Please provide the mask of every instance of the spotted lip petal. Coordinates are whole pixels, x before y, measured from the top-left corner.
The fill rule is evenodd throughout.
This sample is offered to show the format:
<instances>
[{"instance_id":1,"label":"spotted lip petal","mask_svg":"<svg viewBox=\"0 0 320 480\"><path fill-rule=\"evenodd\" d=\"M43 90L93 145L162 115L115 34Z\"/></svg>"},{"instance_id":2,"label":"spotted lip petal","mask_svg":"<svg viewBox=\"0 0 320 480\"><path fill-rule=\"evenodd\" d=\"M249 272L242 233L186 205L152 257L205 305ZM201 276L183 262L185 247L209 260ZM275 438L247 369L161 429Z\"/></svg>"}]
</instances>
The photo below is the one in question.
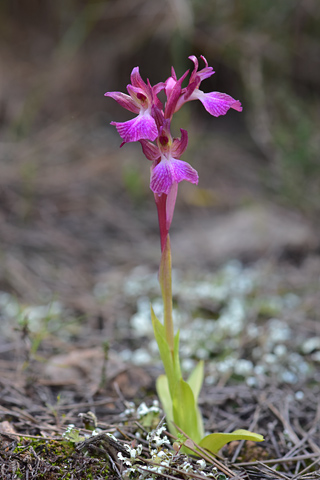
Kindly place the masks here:
<instances>
[{"instance_id":1,"label":"spotted lip petal","mask_svg":"<svg viewBox=\"0 0 320 480\"><path fill-rule=\"evenodd\" d=\"M205 93L200 90L195 90L189 99L189 100L193 100L197 99L201 101L207 111L212 115L216 117L221 115L225 115L230 108L234 109L240 112L242 111L242 107L240 101L236 100L232 97L224 93L219 92L215 92Z\"/></svg>"},{"instance_id":2,"label":"spotted lip petal","mask_svg":"<svg viewBox=\"0 0 320 480\"><path fill-rule=\"evenodd\" d=\"M157 138L158 134L158 130L154 119L148 112L144 112L139 114L138 116L133 119L126 122L111 122L111 126L112 125L116 126L118 132L121 137L125 143L137 141L141 139L145 139L153 141Z\"/></svg>"},{"instance_id":3,"label":"spotted lip petal","mask_svg":"<svg viewBox=\"0 0 320 480\"><path fill-rule=\"evenodd\" d=\"M152 169L150 185L151 190L156 194L169 194L171 188L174 183L179 183L184 180L188 181L191 183L198 184L198 174L196 170L191 167L188 163L178 159L170 158L171 159L162 158L159 164Z\"/></svg>"}]
</instances>

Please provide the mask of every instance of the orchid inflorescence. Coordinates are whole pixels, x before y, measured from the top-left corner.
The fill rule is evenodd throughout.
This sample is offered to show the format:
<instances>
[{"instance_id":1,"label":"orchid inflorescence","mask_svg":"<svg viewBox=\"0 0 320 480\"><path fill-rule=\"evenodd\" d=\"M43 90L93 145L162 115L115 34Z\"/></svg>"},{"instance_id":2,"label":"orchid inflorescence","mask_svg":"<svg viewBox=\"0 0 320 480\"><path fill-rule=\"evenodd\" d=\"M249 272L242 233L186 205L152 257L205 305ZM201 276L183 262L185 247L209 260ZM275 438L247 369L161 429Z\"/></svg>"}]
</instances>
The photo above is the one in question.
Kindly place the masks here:
<instances>
[{"instance_id":1,"label":"orchid inflorescence","mask_svg":"<svg viewBox=\"0 0 320 480\"><path fill-rule=\"evenodd\" d=\"M215 92L205 93L199 89L201 82L214 74L213 68L208 66L205 56L200 56L205 65L200 71L197 57L189 56L194 65L187 87L181 86L188 75L189 69L178 79L172 66L171 76L165 81L152 86L148 79L146 84L139 74L139 66L132 69L131 82L127 87L128 95L121 92L108 92L104 95L111 97L126 109L136 114L134 118L125 122L112 122L123 140L122 144L139 141L146 158L152 162L151 167L150 187L153 192L158 212L161 248L162 253L159 271L159 281L162 294L164 314L164 323L159 322L151 306L151 318L156 339L166 375L160 375L157 380L157 391L166 415L168 425L171 432L177 436L179 429L202 447L215 453L227 442L244 439L262 442L263 436L244 430L237 430L231 433L216 433L204 436L203 420L197 403L203 380L204 372L203 361L198 364L186 382L182 378L179 355L179 332L174 334L172 311L171 257L169 231L173 216L179 183L184 180L198 185L198 173L190 164L179 159L187 148L188 140L187 130L181 129L181 138L173 138L170 130L172 117L185 103L194 100L199 100L210 114L216 117L226 114L230 108L242 112L241 103L225 93ZM166 98L165 107L157 96L164 91Z\"/></svg>"},{"instance_id":2,"label":"orchid inflorescence","mask_svg":"<svg viewBox=\"0 0 320 480\"><path fill-rule=\"evenodd\" d=\"M127 110L137 114L134 119L124 122L111 122L115 127L123 140L122 147L125 143L138 141L141 143L143 152L147 159L152 161L151 170L150 188L154 192L157 205L160 212L166 204L166 221L160 216L161 239L162 249L171 224L177 192L177 184L184 180L194 184L198 184L198 174L196 170L180 158L187 148L188 140L187 130L181 129L181 138L173 138L170 131L170 126L173 115L186 103L193 100L200 100L208 112L215 117L226 114L230 108L242 112L241 103L225 93L215 92L205 93L199 89L201 82L214 74L213 68L208 66L207 60L202 55L201 57L205 64L204 68L200 70L196 56L189 56L194 65L187 87L182 88L182 84L189 73L189 69L178 80L173 66L170 77L164 82L159 83L152 87L148 79L146 84L139 74L139 66L133 69L131 75L131 83L127 87L129 95L119 92L108 92L104 95L111 97ZM158 95L161 91L165 92L167 100L164 109Z\"/></svg>"}]
</instances>

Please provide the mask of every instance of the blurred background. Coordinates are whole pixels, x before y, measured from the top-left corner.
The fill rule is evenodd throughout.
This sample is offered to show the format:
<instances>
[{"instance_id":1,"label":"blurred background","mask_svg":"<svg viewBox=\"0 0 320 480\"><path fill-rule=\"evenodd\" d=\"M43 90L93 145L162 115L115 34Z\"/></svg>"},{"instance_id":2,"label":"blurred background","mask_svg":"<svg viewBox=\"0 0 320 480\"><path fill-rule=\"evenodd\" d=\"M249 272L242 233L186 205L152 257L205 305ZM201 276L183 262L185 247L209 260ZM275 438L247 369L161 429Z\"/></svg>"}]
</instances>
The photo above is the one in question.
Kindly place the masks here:
<instances>
[{"instance_id":1,"label":"blurred background","mask_svg":"<svg viewBox=\"0 0 320 480\"><path fill-rule=\"evenodd\" d=\"M317 231L320 207L320 3L316 0L259 0L59 0L1 0L0 12L0 290L34 302L47 300L56 295L81 312L97 311L94 288L102 282L112 282L141 264L156 270L159 260L159 245L156 212L149 186L149 166L138 145L127 144L119 151L120 139L110 121L126 121L133 116L104 95L105 91L125 91L133 67L139 66L142 77L154 83L166 80L173 64L179 76L192 66L188 55L204 55L216 73L202 84L203 91L224 91L243 103L243 113L229 111L225 117L212 118L197 101L189 103L178 113L174 129L185 128L189 133L189 147L183 158L199 170L200 186L181 185L172 231L174 264L180 268L212 268L233 257L247 262L270 256L294 258L319 250Z\"/></svg>"}]
</instances>

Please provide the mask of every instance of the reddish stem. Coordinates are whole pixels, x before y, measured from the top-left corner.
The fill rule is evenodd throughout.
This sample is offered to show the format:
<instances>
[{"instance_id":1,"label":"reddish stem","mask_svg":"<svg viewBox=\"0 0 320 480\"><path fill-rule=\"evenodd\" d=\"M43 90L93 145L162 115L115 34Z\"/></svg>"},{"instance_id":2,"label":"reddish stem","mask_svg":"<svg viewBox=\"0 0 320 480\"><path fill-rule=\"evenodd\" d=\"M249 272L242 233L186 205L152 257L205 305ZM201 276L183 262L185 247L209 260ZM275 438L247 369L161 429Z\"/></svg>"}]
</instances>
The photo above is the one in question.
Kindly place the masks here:
<instances>
[{"instance_id":1,"label":"reddish stem","mask_svg":"<svg viewBox=\"0 0 320 480\"><path fill-rule=\"evenodd\" d=\"M159 227L160 233L161 249L162 253L164 249L166 244L166 241L169 230L167 227L166 214L166 208L167 194L161 194L159 197L156 193L155 196L155 200L157 208L158 214Z\"/></svg>"}]
</instances>

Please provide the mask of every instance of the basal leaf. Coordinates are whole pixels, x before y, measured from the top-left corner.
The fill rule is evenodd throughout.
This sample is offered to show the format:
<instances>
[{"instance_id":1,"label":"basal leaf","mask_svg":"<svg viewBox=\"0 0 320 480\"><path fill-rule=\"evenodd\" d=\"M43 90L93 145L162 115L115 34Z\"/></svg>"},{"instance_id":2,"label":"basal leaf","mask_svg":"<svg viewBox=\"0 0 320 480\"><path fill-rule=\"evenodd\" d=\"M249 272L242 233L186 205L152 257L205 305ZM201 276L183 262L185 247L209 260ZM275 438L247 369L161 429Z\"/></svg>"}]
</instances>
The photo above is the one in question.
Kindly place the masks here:
<instances>
[{"instance_id":1,"label":"basal leaf","mask_svg":"<svg viewBox=\"0 0 320 480\"><path fill-rule=\"evenodd\" d=\"M176 381L177 381L181 378L182 378L180 363L179 352L179 331L178 331L175 336L174 341L174 368Z\"/></svg>"},{"instance_id":2,"label":"basal leaf","mask_svg":"<svg viewBox=\"0 0 320 480\"><path fill-rule=\"evenodd\" d=\"M215 454L225 445L230 442L236 440L248 440L252 441L259 442L263 441L264 439L262 435L245 430L240 429L230 433L216 433L210 434L203 438L199 443L201 447L206 449Z\"/></svg>"},{"instance_id":3,"label":"basal leaf","mask_svg":"<svg viewBox=\"0 0 320 480\"><path fill-rule=\"evenodd\" d=\"M151 315L154 333L158 346L160 354L169 383L169 387L172 395L178 378L176 379L173 359L167 342L165 337L165 333L163 324L159 321L154 312L151 305Z\"/></svg>"},{"instance_id":4,"label":"basal leaf","mask_svg":"<svg viewBox=\"0 0 320 480\"><path fill-rule=\"evenodd\" d=\"M197 427L199 435L199 438L203 438L204 434L204 429L203 418L200 410L196 401L195 405L197 418Z\"/></svg>"},{"instance_id":5,"label":"basal leaf","mask_svg":"<svg viewBox=\"0 0 320 480\"><path fill-rule=\"evenodd\" d=\"M201 438L201 427L199 430L198 423L198 419L197 406L195 402L193 393L191 388L188 383L181 378L177 384L176 387L173 398L173 415L174 421L194 442L198 443Z\"/></svg>"},{"instance_id":6,"label":"basal leaf","mask_svg":"<svg viewBox=\"0 0 320 480\"><path fill-rule=\"evenodd\" d=\"M173 435L177 436L177 431L173 425L173 407L167 378L165 375L161 375L157 378L156 385L156 389L164 411L166 415L166 420L169 430Z\"/></svg>"},{"instance_id":7,"label":"basal leaf","mask_svg":"<svg viewBox=\"0 0 320 480\"><path fill-rule=\"evenodd\" d=\"M190 386L193 392L195 401L197 403L200 391L202 387L204 376L204 362L200 361L191 373L187 381L187 382Z\"/></svg>"}]
</instances>

